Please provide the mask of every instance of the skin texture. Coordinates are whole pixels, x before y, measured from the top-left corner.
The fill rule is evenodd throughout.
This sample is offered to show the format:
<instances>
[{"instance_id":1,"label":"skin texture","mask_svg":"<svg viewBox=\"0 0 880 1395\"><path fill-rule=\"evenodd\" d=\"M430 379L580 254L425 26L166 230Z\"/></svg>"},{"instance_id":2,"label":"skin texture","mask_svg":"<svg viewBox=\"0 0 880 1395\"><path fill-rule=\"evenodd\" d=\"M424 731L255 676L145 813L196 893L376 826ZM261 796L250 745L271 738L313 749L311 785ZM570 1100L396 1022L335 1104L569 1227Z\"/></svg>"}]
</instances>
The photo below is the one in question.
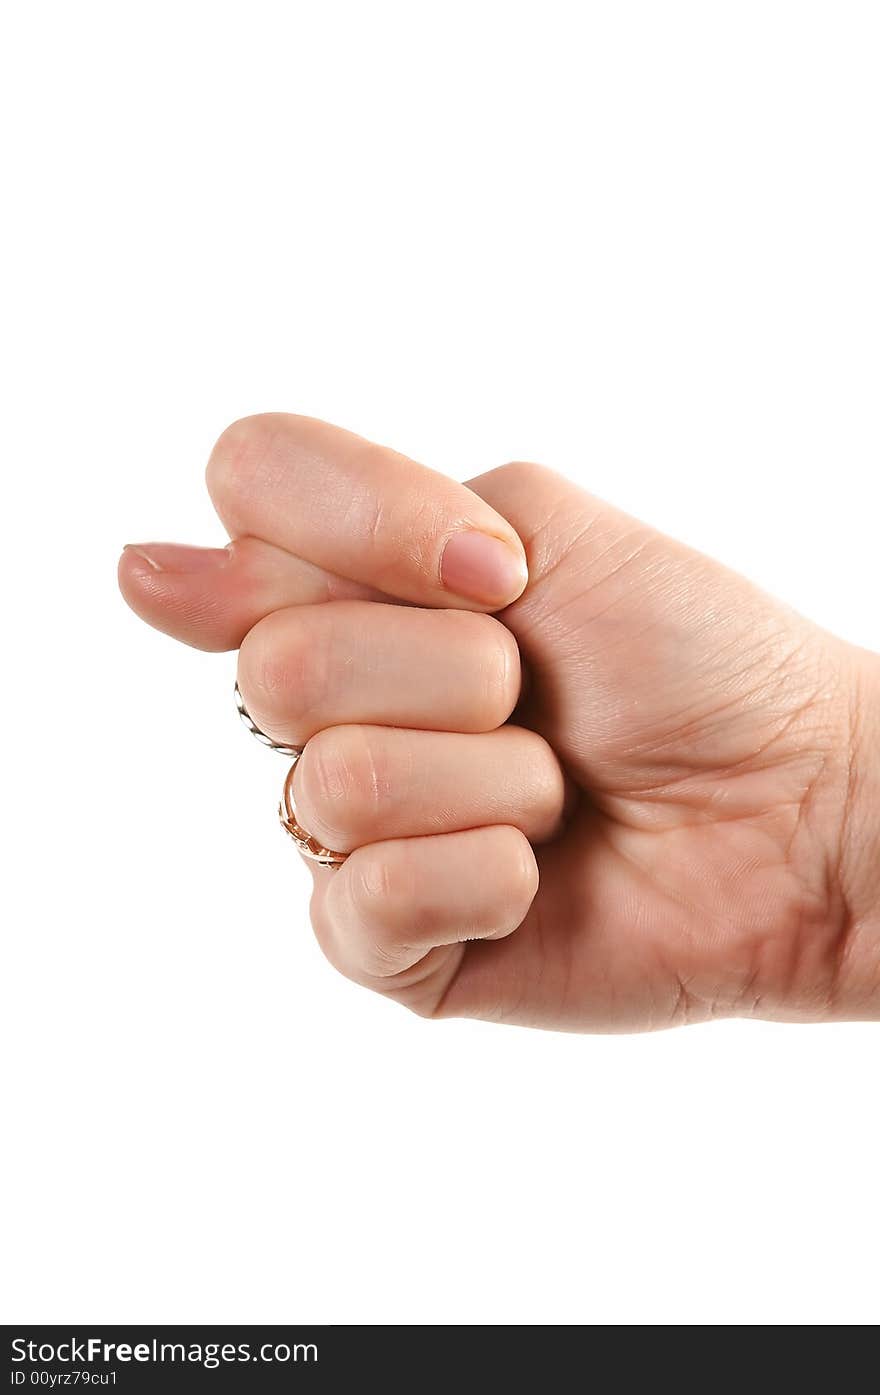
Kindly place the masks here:
<instances>
[{"instance_id":1,"label":"skin texture","mask_svg":"<svg viewBox=\"0 0 880 1395\"><path fill-rule=\"evenodd\" d=\"M564 1030L634 1031L734 1015L810 1021L880 1018L880 660L818 629L738 576L586 494L552 471L523 462L504 466L461 486L347 432L302 418L274 415L237 422L220 438L208 468L208 488L233 541L227 549L169 551L148 543L123 553L119 581L128 603L151 624L204 649L240 648L239 681L251 716L276 739L307 745L293 783L300 819L328 845L351 854L338 871L313 867L312 920L325 954L342 972L427 1016L471 1016ZM478 532L503 541L506 571L484 570ZM445 544L467 532L458 568L444 568Z\"/></svg>"}]
</instances>

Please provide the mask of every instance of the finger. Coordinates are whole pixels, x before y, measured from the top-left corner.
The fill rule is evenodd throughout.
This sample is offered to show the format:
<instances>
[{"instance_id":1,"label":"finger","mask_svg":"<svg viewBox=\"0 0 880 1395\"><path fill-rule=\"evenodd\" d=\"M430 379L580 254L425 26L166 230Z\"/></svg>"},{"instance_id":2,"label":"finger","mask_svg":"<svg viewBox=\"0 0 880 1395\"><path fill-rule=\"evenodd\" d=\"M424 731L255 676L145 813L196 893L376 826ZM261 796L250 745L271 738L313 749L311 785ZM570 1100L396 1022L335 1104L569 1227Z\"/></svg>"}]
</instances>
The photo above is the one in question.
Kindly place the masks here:
<instances>
[{"instance_id":1,"label":"finger","mask_svg":"<svg viewBox=\"0 0 880 1395\"><path fill-rule=\"evenodd\" d=\"M323 730L309 741L295 771L293 790L298 820L324 846L345 853L369 843L502 824L517 827L533 844L547 841L558 831L565 798L564 774L550 746L536 733L507 724L493 732L477 734L406 730L392 727L349 725Z\"/></svg>"},{"instance_id":2,"label":"finger","mask_svg":"<svg viewBox=\"0 0 880 1395\"><path fill-rule=\"evenodd\" d=\"M461 611L430 611L364 601L335 601L322 605L291 608L268 615L247 634L239 652L238 681L246 709L257 726L276 741L302 746L321 729L351 722L467 732L492 730L506 720L517 702L520 676L518 651L509 631L491 616Z\"/></svg>"},{"instance_id":3,"label":"finger","mask_svg":"<svg viewBox=\"0 0 880 1395\"><path fill-rule=\"evenodd\" d=\"M283 607L342 598L382 598L381 593L335 575L259 539L244 536L221 548L198 548L166 543L127 545L119 561L118 582L126 602L145 622L181 641L203 650L218 651L238 648L247 632L264 616Z\"/></svg>"},{"instance_id":4,"label":"finger","mask_svg":"<svg viewBox=\"0 0 880 1395\"><path fill-rule=\"evenodd\" d=\"M503 517L467 488L392 451L325 423L298 416L267 414L238 421L222 434L208 463L207 483L216 508L231 536L254 535L326 569L410 602L428 606L498 609L516 599L528 580L521 541Z\"/></svg>"},{"instance_id":5,"label":"finger","mask_svg":"<svg viewBox=\"0 0 880 1395\"><path fill-rule=\"evenodd\" d=\"M498 826L441 835L376 843L354 852L336 872L317 868L311 915L320 946L335 968L356 982L392 996L423 1015L434 1015L453 981L464 956L466 940L498 940L514 932L525 917L538 888L538 869L530 843L517 828Z\"/></svg>"}]
</instances>

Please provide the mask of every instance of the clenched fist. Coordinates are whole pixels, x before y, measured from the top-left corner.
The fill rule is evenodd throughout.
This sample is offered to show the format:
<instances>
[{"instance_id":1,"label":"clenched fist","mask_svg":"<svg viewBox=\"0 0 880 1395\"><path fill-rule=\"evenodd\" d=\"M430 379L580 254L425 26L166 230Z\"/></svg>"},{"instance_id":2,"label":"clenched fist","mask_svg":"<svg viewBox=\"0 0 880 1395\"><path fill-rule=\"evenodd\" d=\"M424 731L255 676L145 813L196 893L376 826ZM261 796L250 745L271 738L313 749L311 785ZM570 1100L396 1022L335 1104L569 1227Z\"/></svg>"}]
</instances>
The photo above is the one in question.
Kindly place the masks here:
<instances>
[{"instance_id":1,"label":"clenched fist","mask_svg":"<svg viewBox=\"0 0 880 1395\"><path fill-rule=\"evenodd\" d=\"M880 1018L880 659L831 636L716 564L586 494L553 472L529 463L503 466L462 485L342 430L298 416L268 415L239 421L222 435L208 465L208 488L232 542L219 550L150 543L124 550L119 581L128 603L150 624L205 650L239 648L239 685L250 716L273 740L305 747L292 781L298 819L320 843L349 855L339 869L313 866L312 921L325 954L344 974L429 1016L471 1016L565 1030L638 1030L734 1015L805 1021Z\"/></svg>"}]
</instances>

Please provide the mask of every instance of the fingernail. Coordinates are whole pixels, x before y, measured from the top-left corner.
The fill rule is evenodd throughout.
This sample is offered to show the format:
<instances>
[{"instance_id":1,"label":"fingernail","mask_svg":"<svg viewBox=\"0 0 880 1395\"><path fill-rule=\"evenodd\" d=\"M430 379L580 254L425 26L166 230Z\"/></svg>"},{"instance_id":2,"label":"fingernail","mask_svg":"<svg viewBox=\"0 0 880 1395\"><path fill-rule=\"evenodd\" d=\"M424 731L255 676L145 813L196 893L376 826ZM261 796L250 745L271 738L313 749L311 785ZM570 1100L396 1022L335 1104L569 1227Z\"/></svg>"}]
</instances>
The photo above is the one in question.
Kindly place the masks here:
<instances>
[{"instance_id":1,"label":"fingernail","mask_svg":"<svg viewBox=\"0 0 880 1395\"><path fill-rule=\"evenodd\" d=\"M137 553L153 570L182 574L204 573L216 570L230 562L230 552L224 548L201 548L169 543L147 543L143 544L126 544L124 551Z\"/></svg>"},{"instance_id":2,"label":"fingernail","mask_svg":"<svg viewBox=\"0 0 880 1395\"><path fill-rule=\"evenodd\" d=\"M509 604L520 595L528 579L525 557L500 538L474 530L456 533L447 542L441 560L441 575L444 586L449 590L463 597L497 608Z\"/></svg>"}]
</instances>

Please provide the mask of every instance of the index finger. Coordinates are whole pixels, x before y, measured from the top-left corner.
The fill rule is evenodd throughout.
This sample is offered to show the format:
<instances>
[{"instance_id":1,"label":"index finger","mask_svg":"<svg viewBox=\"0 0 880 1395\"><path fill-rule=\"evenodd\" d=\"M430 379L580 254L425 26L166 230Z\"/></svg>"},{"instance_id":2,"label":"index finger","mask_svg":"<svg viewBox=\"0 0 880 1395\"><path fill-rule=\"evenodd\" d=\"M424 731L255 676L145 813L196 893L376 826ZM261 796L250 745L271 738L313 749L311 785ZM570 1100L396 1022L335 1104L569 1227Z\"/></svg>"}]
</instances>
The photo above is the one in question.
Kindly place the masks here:
<instances>
[{"instance_id":1,"label":"index finger","mask_svg":"<svg viewBox=\"0 0 880 1395\"><path fill-rule=\"evenodd\" d=\"M464 485L345 430L305 417L283 414L266 414L242 419L226 429L214 448L207 469L207 484L217 512L232 537L253 535L338 575L420 605L497 610L513 602L526 586L527 568L522 541L504 518Z\"/></svg>"}]
</instances>

